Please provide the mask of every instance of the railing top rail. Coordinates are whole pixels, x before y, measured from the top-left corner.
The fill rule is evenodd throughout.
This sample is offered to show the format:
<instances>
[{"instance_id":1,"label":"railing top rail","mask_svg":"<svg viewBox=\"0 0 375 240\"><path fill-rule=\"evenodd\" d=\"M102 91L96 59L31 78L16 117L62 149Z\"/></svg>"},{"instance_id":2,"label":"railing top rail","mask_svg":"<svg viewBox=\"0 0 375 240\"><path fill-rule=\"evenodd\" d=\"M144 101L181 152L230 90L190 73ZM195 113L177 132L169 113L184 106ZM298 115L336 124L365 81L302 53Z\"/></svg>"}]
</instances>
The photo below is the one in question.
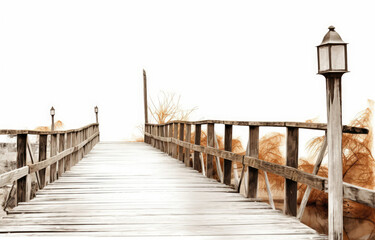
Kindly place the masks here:
<instances>
[{"instance_id":1,"label":"railing top rail","mask_svg":"<svg viewBox=\"0 0 375 240\"><path fill-rule=\"evenodd\" d=\"M0 135L9 135L24 134L41 135L60 134L70 133L77 132L90 127L94 126L98 126L100 124L94 123L87 125L80 128L67 130L59 131L46 131L28 130L23 130L5 129L0 129Z\"/></svg>"},{"instance_id":2,"label":"railing top rail","mask_svg":"<svg viewBox=\"0 0 375 240\"><path fill-rule=\"evenodd\" d=\"M327 124L323 123L317 123L295 122L267 122L245 121L236 121L216 120L203 120L199 121L174 121L164 124L154 124L148 123L145 125L154 126L163 126L174 123L195 124L212 124L210 123L219 124L231 125L246 126L269 127L292 127L308 129L317 130L327 130ZM361 128L357 127L344 125L343 130L344 133L361 134L368 134L369 130L365 128Z\"/></svg>"}]
</instances>

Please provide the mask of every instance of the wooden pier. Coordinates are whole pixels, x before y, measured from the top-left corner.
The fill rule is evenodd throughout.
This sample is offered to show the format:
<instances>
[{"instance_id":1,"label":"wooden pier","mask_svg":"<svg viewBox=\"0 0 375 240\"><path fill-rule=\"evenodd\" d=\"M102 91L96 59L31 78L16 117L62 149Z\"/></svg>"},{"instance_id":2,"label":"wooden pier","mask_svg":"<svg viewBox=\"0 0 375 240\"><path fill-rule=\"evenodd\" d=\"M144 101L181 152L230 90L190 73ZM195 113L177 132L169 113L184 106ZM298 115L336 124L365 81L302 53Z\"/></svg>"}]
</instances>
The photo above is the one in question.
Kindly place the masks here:
<instances>
[{"instance_id":1,"label":"wooden pier","mask_svg":"<svg viewBox=\"0 0 375 240\"><path fill-rule=\"evenodd\" d=\"M55 237L84 236L121 237L140 239L277 239L326 239L326 236L321 236L294 217L284 215L281 211L272 209L268 204L243 197L228 186L206 177L179 161L144 143L129 143L109 142L97 144L94 149L69 171L65 172L61 177L38 192L36 197L28 202L21 203L9 212L0 222L1 237L10 236L51 236Z\"/></svg>"}]
</instances>

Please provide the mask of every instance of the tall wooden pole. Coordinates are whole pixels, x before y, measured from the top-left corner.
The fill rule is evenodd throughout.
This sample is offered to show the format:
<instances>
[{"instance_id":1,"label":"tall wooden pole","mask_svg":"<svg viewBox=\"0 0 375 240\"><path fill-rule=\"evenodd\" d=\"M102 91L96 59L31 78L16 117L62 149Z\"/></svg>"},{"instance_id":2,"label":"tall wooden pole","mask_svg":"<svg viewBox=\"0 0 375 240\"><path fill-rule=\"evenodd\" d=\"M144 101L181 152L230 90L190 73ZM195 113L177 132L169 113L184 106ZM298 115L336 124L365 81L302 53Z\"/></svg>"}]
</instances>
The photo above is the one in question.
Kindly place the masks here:
<instances>
[{"instance_id":1,"label":"tall wooden pole","mask_svg":"<svg viewBox=\"0 0 375 240\"><path fill-rule=\"evenodd\" d=\"M146 125L148 122L148 113L147 96L147 79L146 72L143 68L143 79L144 95L144 108L145 122L145 126L144 130L146 133ZM144 135L144 141L147 142L148 142L147 137L148 136Z\"/></svg>"},{"instance_id":2,"label":"tall wooden pole","mask_svg":"<svg viewBox=\"0 0 375 240\"><path fill-rule=\"evenodd\" d=\"M148 123L148 113L147 96L147 79L146 72L147 71L143 70L143 76L144 92L144 109L145 119L145 123Z\"/></svg>"},{"instance_id":3,"label":"tall wooden pole","mask_svg":"<svg viewBox=\"0 0 375 240\"><path fill-rule=\"evenodd\" d=\"M327 118L328 122L327 127L328 155L328 206L329 238L331 240L339 240L343 239L343 199L342 154L342 110L341 87L341 78L342 74L327 74L326 77L327 112Z\"/></svg>"}]
</instances>

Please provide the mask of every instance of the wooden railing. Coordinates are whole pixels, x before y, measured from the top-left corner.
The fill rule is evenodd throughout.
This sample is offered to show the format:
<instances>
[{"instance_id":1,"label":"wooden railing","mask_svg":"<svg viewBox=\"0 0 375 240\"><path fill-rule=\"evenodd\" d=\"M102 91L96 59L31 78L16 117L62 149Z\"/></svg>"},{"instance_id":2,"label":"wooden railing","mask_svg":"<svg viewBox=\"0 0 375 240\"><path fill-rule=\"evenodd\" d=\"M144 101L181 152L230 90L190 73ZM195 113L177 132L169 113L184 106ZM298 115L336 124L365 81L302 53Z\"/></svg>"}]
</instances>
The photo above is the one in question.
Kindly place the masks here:
<instances>
[{"instance_id":1,"label":"wooden railing","mask_svg":"<svg viewBox=\"0 0 375 240\"><path fill-rule=\"evenodd\" d=\"M186 166L191 166L196 170L204 172L207 177L212 178L214 173L213 160L215 156L218 175L221 176L220 181L230 186L232 177L232 171L236 176L237 172L232 170L232 164L241 163L247 167L248 178L246 179L248 188L246 192L248 198L257 198L258 184L258 170L263 170L265 174L265 181L267 185L270 203L274 207L268 182L267 173L272 173L281 176L285 178L284 205L284 213L288 215L297 216L297 183L307 184L307 188L299 210L298 217L301 218L309 196L311 188L328 192L328 179L316 175L324 156L327 146L327 141L324 142L314 168L313 174L307 173L298 169L298 153L299 131L300 128L306 129L327 131L327 125L319 123L281 122L260 122L226 121L209 120L205 121L188 122L186 121L176 121L165 124L145 124L145 142L155 147L184 162ZM285 127L287 132L286 155L286 165L281 165L265 161L258 158L259 146L259 127ZM344 183L343 188L345 198L375 208L375 191ZM249 127L249 139L248 148L245 156L231 152L233 125ZM224 145L224 150L220 150L215 147L215 124L225 124ZM343 126L343 132L353 134L368 134L368 129L347 126ZM201 146L201 125L207 125L207 146ZM193 124L195 129L195 135L194 144L190 143ZM201 153L207 154L205 170L204 168ZM219 158L224 158L224 170L221 170ZM192 162L189 161L191 151L193 151ZM244 174L241 174L241 181Z\"/></svg>"},{"instance_id":2,"label":"wooden railing","mask_svg":"<svg viewBox=\"0 0 375 240\"><path fill-rule=\"evenodd\" d=\"M17 169L4 173L0 175L0 187L7 185L13 184L4 208L6 209L12 191L16 191L16 205L20 202L30 201L31 192L30 183L32 174L35 174L39 189L43 189L48 183L52 183L62 175L66 171L81 160L99 141L99 124L96 123L85 126L81 128L64 131L46 131L24 130L0 130L0 135L17 135ZM28 139L28 135L37 135L38 139L39 159L34 159L34 155ZM47 158L47 149L48 137L50 137L50 156ZM26 164L27 155L30 155L31 164ZM49 174L49 179L46 178Z\"/></svg>"}]
</instances>

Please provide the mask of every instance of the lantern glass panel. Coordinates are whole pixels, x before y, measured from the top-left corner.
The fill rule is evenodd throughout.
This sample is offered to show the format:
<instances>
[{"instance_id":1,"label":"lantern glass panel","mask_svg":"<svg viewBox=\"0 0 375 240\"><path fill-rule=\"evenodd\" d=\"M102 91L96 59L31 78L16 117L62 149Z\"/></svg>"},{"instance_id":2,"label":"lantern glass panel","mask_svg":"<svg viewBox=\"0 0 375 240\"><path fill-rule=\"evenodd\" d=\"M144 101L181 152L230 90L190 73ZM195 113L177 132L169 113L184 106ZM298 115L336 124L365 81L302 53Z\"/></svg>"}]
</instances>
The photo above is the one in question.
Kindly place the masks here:
<instances>
[{"instance_id":1,"label":"lantern glass panel","mask_svg":"<svg viewBox=\"0 0 375 240\"><path fill-rule=\"evenodd\" d=\"M335 45L331 46L331 54L332 66L332 70L345 70L345 46L343 45Z\"/></svg>"},{"instance_id":2,"label":"lantern glass panel","mask_svg":"<svg viewBox=\"0 0 375 240\"><path fill-rule=\"evenodd\" d=\"M329 56L329 46L320 46L319 49L319 71L326 71L330 69Z\"/></svg>"}]
</instances>

